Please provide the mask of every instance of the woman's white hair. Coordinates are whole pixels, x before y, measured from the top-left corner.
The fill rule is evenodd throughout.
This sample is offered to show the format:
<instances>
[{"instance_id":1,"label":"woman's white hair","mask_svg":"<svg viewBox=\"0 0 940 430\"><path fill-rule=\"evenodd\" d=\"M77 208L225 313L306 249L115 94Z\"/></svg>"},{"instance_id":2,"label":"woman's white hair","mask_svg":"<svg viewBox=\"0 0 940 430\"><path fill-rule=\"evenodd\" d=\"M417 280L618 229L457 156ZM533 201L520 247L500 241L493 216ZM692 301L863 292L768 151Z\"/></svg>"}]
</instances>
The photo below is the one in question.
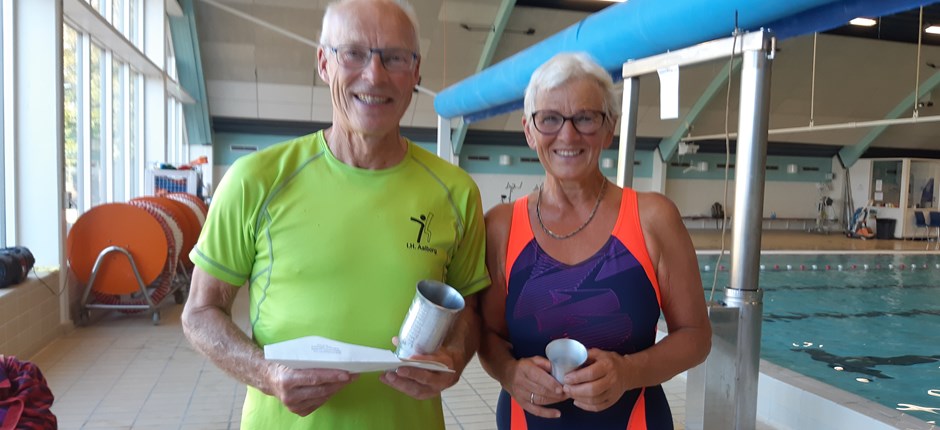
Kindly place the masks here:
<instances>
[{"instance_id":1,"label":"woman's white hair","mask_svg":"<svg viewBox=\"0 0 940 430\"><path fill-rule=\"evenodd\" d=\"M337 0L330 3L326 8L322 22L320 39L319 41L320 45L330 45L338 9L341 9L342 5L361 0ZM412 5L406 0L370 0L377 3L380 2L393 4L399 7L408 18L412 25L414 32L414 45L416 49L420 49L419 25L416 13Z\"/></svg>"},{"instance_id":2,"label":"woman's white hair","mask_svg":"<svg viewBox=\"0 0 940 430\"><path fill-rule=\"evenodd\" d=\"M533 114L535 107L535 99L538 93L556 88L574 79L593 79L603 91L605 102L605 113L610 117L619 118L620 112L620 106L610 74L598 64L589 54L582 52L558 53L534 71L526 88L524 98L524 115L528 118Z\"/></svg>"}]
</instances>

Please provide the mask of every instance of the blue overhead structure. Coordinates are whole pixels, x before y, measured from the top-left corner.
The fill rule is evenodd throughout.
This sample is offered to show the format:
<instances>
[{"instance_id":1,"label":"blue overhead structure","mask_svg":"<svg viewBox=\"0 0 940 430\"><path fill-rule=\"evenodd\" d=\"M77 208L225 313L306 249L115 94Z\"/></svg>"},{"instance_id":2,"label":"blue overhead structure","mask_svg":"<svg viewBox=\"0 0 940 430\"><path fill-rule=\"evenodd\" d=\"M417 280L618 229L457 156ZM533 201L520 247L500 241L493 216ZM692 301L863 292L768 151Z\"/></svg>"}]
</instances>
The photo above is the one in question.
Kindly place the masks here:
<instances>
[{"instance_id":1,"label":"blue overhead structure","mask_svg":"<svg viewBox=\"0 0 940 430\"><path fill-rule=\"evenodd\" d=\"M618 76L624 62L629 59L642 58L718 38L730 36L735 27L735 15L741 28L753 28L835 1L831 0L795 0L768 2L755 2L751 0L672 0L667 2L655 0L633 0L608 7L485 70L441 91L435 99L435 108L439 115L449 118L480 112L516 102L521 98L532 72L540 65L557 53L567 51L584 51L589 53L606 69Z\"/></svg>"},{"instance_id":2,"label":"blue overhead structure","mask_svg":"<svg viewBox=\"0 0 940 430\"><path fill-rule=\"evenodd\" d=\"M532 71L557 53L567 51L586 51L619 80L622 65L626 60L641 58L731 35L735 26L734 17L738 17L737 27L748 30L764 27L772 29L779 39L834 28L857 16L881 16L936 2L925 0L796 0L765 2L742 0L674 0L667 2L652 0L633 0L608 7L487 69L441 91L435 99L435 111L445 118L464 117L464 121L471 122L521 108L524 90Z\"/></svg>"}]
</instances>

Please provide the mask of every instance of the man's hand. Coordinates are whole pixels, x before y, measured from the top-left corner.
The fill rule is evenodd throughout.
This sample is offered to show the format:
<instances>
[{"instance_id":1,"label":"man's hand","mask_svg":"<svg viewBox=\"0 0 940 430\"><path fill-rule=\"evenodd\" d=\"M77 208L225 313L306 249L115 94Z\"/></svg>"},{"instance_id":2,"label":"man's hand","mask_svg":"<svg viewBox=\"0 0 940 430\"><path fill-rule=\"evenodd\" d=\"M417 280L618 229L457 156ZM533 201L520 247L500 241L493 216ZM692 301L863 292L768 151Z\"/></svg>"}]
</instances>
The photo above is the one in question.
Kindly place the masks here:
<instances>
[{"instance_id":1,"label":"man's hand","mask_svg":"<svg viewBox=\"0 0 940 430\"><path fill-rule=\"evenodd\" d=\"M404 366L388 372L380 376L380 380L391 387L414 398L421 400L429 399L440 395L443 390L457 384L461 372L440 372ZM418 360L433 361L441 363L451 369L455 369L455 362L453 357L447 353L446 348L442 348L433 355L416 355L408 358Z\"/></svg>"},{"instance_id":2,"label":"man's hand","mask_svg":"<svg viewBox=\"0 0 940 430\"><path fill-rule=\"evenodd\" d=\"M478 347L480 329L478 312L478 300L477 295L464 296L465 306L460 313L443 345L434 353L427 355L417 354L408 358L418 360L434 361L443 364L456 372L439 372L409 367L401 367L396 370L387 372L380 376L380 380L391 387L414 398L421 400L432 398L440 395L443 390L456 384L464 368L470 360ZM399 340L397 336L392 338L392 345L398 346Z\"/></svg>"},{"instance_id":3,"label":"man's hand","mask_svg":"<svg viewBox=\"0 0 940 430\"><path fill-rule=\"evenodd\" d=\"M300 416L307 416L324 404L336 393L351 382L357 379L359 375L351 374L343 370L321 369L292 369L282 365L275 365L269 377L270 395L277 397L290 411Z\"/></svg>"}]
</instances>

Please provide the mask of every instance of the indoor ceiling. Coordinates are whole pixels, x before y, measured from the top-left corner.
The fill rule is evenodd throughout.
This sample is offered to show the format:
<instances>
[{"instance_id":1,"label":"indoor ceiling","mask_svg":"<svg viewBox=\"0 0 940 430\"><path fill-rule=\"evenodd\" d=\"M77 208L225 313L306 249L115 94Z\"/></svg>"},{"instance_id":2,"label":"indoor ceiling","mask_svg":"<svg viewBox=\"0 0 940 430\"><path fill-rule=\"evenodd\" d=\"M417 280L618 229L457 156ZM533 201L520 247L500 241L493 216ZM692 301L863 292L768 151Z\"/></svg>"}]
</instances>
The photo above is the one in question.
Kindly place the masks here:
<instances>
[{"instance_id":1,"label":"indoor ceiling","mask_svg":"<svg viewBox=\"0 0 940 430\"><path fill-rule=\"evenodd\" d=\"M315 47L283 34L287 32L311 41L317 40L326 0L195 0L197 25L210 112L212 118L236 118L251 122L331 122L329 91L315 73ZM919 33L920 13L916 10L880 19L878 25L868 28L842 27L817 36L808 35L780 42L772 73L770 129L886 119L915 89L915 82L925 82L940 71L940 35ZM435 93L475 73L488 37L496 21L502 0L413 0L421 25L422 87ZM517 0L493 54L494 64L566 28L611 3L598 0ZM659 119L659 84L655 76L641 77L638 134L651 139L673 135L682 121ZM874 140L873 147L936 150L935 138L940 135L940 122L922 122L915 125L892 126ZM724 133L726 115L734 132L737 121L737 76L730 91L730 107L725 104L727 94L723 89L696 120L690 134L696 136ZM726 63L719 61L682 69L680 87L680 119L686 114ZM873 129L860 127L832 131L772 134L771 141L836 146L856 145ZM401 123L405 127L434 128L438 124L431 95L416 91L411 108ZM472 123L470 130L521 131L519 111ZM918 117L940 115L940 103L927 94ZM924 8L924 24L940 23L940 8L933 6ZM899 117L912 117L913 102ZM916 41L922 35L920 50Z\"/></svg>"}]
</instances>

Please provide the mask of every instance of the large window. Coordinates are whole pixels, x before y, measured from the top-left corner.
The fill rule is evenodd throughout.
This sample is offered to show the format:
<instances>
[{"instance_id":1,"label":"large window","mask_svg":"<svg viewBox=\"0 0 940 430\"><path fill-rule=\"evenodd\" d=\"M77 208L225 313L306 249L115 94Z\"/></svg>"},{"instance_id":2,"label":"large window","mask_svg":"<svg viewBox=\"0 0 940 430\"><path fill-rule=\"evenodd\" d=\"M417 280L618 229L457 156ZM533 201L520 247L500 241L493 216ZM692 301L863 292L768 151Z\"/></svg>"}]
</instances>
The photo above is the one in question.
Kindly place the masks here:
<instances>
[{"instance_id":1,"label":"large window","mask_svg":"<svg viewBox=\"0 0 940 430\"><path fill-rule=\"evenodd\" d=\"M910 179L908 203L908 208L929 208L933 209L937 208L937 200L938 182L940 182L940 162L936 161L924 161L912 160L910 164Z\"/></svg>"},{"instance_id":2,"label":"large window","mask_svg":"<svg viewBox=\"0 0 940 430\"><path fill-rule=\"evenodd\" d=\"M104 5L104 0L86 0L94 9L100 13L106 9Z\"/></svg>"},{"instance_id":3,"label":"large window","mask_svg":"<svg viewBox=\"0 0 940 430\"><path fill-rule=\"evenodd\" d=\"M90 207L107 202L107 190L105 186L107 177L105 169L107 161L106 156L105 140L106 118L104 83L105 70L104 53L103 49L92 42L90 50L90 139L88 143L90 148L90 157L89 161L90 181L88 190L90 194Z\"/></svg>"},{"instance_id":4,"label":"large window","mask_svg":"<svg viewBox=\"0 0 940 430\"><path fill-rule=\"evenodd\" d=\"M174 65L163 65L164 44L169 38L166 13L164 0L0 0L0 175L0 247L23 243L35 248L34 255L46 265L58 263L61 211L64 206L66 223L71 224L94 206L113 201L124 201L144 194L143 168L148 163L180 161L188 156L182 108L170 95L189 101L174 82L166 86L167 76L176 74ZM43 166L58 169L62 183L53 184ZM156 41L145 46L143 40Z\"/></svg>"},{"instance_id":5,"label":"large window","mask_svg":"<svg viewBox=\"0 0 940 430\"><path fill-rule=\"evenodd\" d=\"M171 163L174 158L175 148L174 135L173 130L175 130L175 117L172 113L173 111L174 101L170 96L166 100L166 131L165 129L167 148L166 154L167 158L166 162Z\"/></svg>"},{"instance_id":6,"label":"large window","mask_svg":"<svg viewBox=\"0 0 940 430\"><path fill-rule=\"evenodd\" d=\"M894 207L899 207L900 204L902 161L898 160L887 160L885 161L874 161L872 164L872 181L871 188L872 192L871 199L875 206Z\"/></svg>"},{"instance_id":7,"label":"large window","mask_svg":"<svg viewBox=\"0 0 940 430\"><path fill-rule=\"evenodd\" d=\"M141 12L141 0L125 0L127 12L127 22L125 26L126 31L125 34L132 44L133 44L139 48L142 48L140 33L143 15Z\"/></svg>"},{"instance_id":8,"label":"large window","mask_svg":"<svg viewBox=\"0 0 940 430\"><path fill-rule=\"evenodd\" d=\"M127 36L126 26L125 3L123 0L109 0L111 3L111 19L110 21L113 27L126 36Z\"/></svg>"},{"instance_id":9,"label":"large window","mask_svg":"<svg viewBox=\"0 0 940 430\"><path fill-rule=\"evenodd\" d=\"M175 75L175 64L168 64L166 70L158 69L142 55L141 43L145 31L169 31L165 25L144 28L143 0L82 0L93 6L77 12L75 17L65 15L63 27L63 115L65 163L66 219L70 225L83 213L100 204L112 202L123 202L145 194L144 179L145 164L150 162L182 163L189 152L186 141L182 104L169 94L158 90L151 92L170 75ZM143 135L146 129L155 130L165 129L165 135L157 139L148 139ZM165 115L145 112L148 107L156 108L156 103L162 104ZM99 15L112 25L104 25L100 19L88 19L88 14ZM151 153L144 148L151 145L155 147ZM167 56L175 61L170 47ZM158 158L149 161L148 154Z\"/></svg>"},{"instance_id":10,"label":"large window","mask_svg":"<svg viewBox=\"0 0 940 430\"><path fill-rule=\"evenodd\" d=\"M129 181L130 197L141 195L143 194L142 182L141 178L143 174L143 153L141 133L143 121L143 94L141 89L143 85L144 76L135 71L131 70L131 77L128 90L129 94L128 117L128 137L129 141L127 157L128 159L128 177Z\"/></svg>"},{"instance_id":11,"label":"large window","mask_svg":"<svg viewBox=\"0 0 940 430\"><path fill-rule=\"evenodd\" d=\"M126 167L125 162L127 150L125 146L127 142L126 134L126 124L127 102L125 89L127 82L127 68L123 62L112 60L112 89L111 93L112 119L111 129L112 133L111 150L111 161L113 201L127 201L129 197L126 187Z\"/></svg>"},{"instance_id":12,"label":"large window","mask_svg":"<svg viewBox=\"0 0 940 430\"><path fill-rule=\"evenodd\" d=\"M189 163L188 137L185 126L185 118L183 112L183 104L172 96L167 98L167 141L168 161L172 164L180 165Z\"/></svg>"},{"instance_id":13,"label":"large window","mask_svg":"<svg viewBox=\"0 0 940 430\"><path fill-rule=\"evenodd\" d=\"M63 101L64 151L66 206L66 220L69 225L73 224L77 218L80 211L79 191L82 186L78 168L80 155L79 112L81 76L81 47L79 35L72 27L64 24L63 33Z\"/></svg>"},{"instance_id":14,"label":"large window","mask_svg":"<svg viewBox=\"0 0 940 430\"><path fill-rule=\"evenodd\" d=\"M8 92L5 87L6 81L6 67L5 63L7 38L6 33L9 30L7 24L6 2L0 0L0 170L6 170L5 164L4 131L6 119L3 113ZM0 247L6 247L6 182L4 173L0 173Z\"/></svg>"},{"instance_id":15,"label":"large window","mask_svg":"<svg viewBox=\"0 0 940 430\"><path fill-rule=\"evenodd\" d=\"M178 162L179 159L177 155L178 154L177 147L178 149L177 135L176 131L178 127L176 113L176 101L173 97L168 97L166 110L167 116L166 128L167 138L167 161L172 164Z\"/></svg>"}]
</instances>

